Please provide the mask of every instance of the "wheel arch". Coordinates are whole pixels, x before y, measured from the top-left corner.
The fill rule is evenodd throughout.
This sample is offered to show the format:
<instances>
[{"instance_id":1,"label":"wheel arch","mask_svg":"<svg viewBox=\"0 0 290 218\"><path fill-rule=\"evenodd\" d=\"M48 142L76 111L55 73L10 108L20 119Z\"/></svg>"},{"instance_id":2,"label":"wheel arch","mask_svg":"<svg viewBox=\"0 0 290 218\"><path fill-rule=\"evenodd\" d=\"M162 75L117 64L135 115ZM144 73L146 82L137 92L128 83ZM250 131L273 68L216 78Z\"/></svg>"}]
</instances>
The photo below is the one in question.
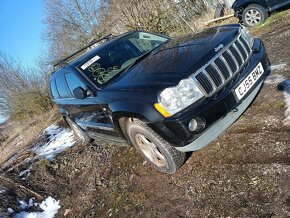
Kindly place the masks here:
<instances>
[{"instance_id":1,"label":"wheel arch","mask_svg":"<svg viewBox=\"0 0 290 218\"><path fill-rule=\"evenodd\" d=\"M153 105L146 104L141 102L131 102L133 103L127 102L117 102L109 105L109 107L112 113L112 117L115 129L120 136L127 140L129 139L127 134L125 130L126 129L125 125L127 125L128 121L127 119L138 119L145 123L150 123L159 121L164 118L154 109Z\"/></svg>"},{"instance_id":2,"label":"wheel arch","mask_svg":"<svg viewBox=\"0 0 290 218\"><path fill-rule=\"evenodd\" d=\"M235 15L238 16L242 14L244 10L247 7L252 4L256 4L261 6L265 8L265 9L269 14L270 10L267 4L264 0L243 0L245 1L238 0L240 1L236 1L233 5L233 8L235 12Z\"/></svg>"},{"instance_id":3,"label":"wheel arch","mask_svg":"<svg viewBox=\"0 0 290 218\"><path fill-rule=\"evenodd\" d=\"M124 139L128 141L130 140L128 135L127 132L128 125L131 121L132 123L135 118L144 122L147 122L146 119L138 114L134 113L130 113L123 111L119 111L112 114L114 115L112 116L115 129L116 132Z\"/></svg>"}]
</instances>

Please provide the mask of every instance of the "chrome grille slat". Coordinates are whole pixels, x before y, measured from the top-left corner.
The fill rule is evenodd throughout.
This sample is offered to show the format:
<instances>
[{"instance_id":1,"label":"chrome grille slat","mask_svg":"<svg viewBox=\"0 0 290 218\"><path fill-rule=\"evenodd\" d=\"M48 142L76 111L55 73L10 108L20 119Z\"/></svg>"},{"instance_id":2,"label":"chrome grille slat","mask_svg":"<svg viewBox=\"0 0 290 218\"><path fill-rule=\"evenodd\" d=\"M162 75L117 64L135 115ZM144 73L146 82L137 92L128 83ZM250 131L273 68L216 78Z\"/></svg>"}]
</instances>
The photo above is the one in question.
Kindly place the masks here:
<instances>
[{"instance_id":1,"label":"chrome grille slat","mask_svg":"<svg viewBox=\"0 0 290 218\"><path fill-rule=\"evenodd\" d=\"M192 75L193 80L195 80L205 94L207 96L211 96L215 94L220 90L233 79L233 78L241 69L246 63L249 59L252 53L252 51L247 41L241 36L239 36L228 46L224 49L203 67L194 75Z\"/></svg>"},{"instance_id":2,"label":"chrome grille slat","mask_svg":"<svg viewBox=\"0 0 290 218\"><path fill-rule=\"evenodd\" d=\"M213 91L215 91L217 87L214 82L213 80L205 70L201 72L206 76L206 77L209 81L210 82L213 89Z\"/></svg>"},{"instance_id":3,"label":"chrome grille slat","mask_svg":"<svg viewBox=\"0 0 290 218\"><path fill-rule=\"evenodd\" d=\"M236 45L242 55L244 60L242 61L245 62L248 56L247 52L243 47L243 46L239 40L237 40Z\"/></svg>"},{"instance_id":4,"label":"chrome grille slat","mask_svg":"<svg viewBox=\"0 0 290 218\"><path fill-rule=\"evenodd\" d=\"M239 67L239 65L238 61L230 50L225 51L230 55L232 59L235 63L236 68L235 69L234 74L238 71Z\"/></svg>"},{"instance_id":5,"label":"chrome grille slat","mask_svg":"<svg viewBox=\"0 0 290 218\"><path fill-rule=\"evenodd\" d=\"M204 92L205 94L213 92L213 88L207 77L202 73L200 73L195 76L193 76L193 80L196 80L198 83L202 88L205 92Z\"/></svg>"},{"instance_id":6,"label":"chrome grille slat","mask_svg":"<svg viewBox=\"0 0 290 218\"><path fill-rule=\"evenodd\" d=\"M225 78L223 74L215 63L212 64L212 65L216 70L222 81L222 84L225 83Z\"/></svg>"},{"instance_id":7,"label":"chrome grille slat","mask_svg":"<svg viewBox=\"0 0 290 218\"><path fill-rule=\"evenodd\" d=\"M220 77L216 71L216 70L212 65L212 64L208 66L205 69L205 70L210 78L212 79L216 86L217 87L219 87L222 83L222 81Z\"/></svg>"},{"instance_id":8,"label":"chrome grille slat","mask_svg":"<svg viewBox=\"0 0 290 218\"><path fill-rule=\"evenodd\" d=\"M242 47L244 51L245 52L247 57L248 57L250 53L249 52L246 48L242 41L239 39L239 43Z\"/></svg>"},{"instance_id":9,"label":"chrome grille slat","mask_svg":"<svg viewBox=\"0 0 290 218\"><path fill-rule=\"evenodd\" d=\"M223 55L223 53L219 58L221 59L226 66L230 75L231 76L232 76L234 72L233 72L228 63L225 59Z\"/></svg>"},{"instance_id":10,"label":"chrome grille slat","mask_svg":"<svg viewBox=\"0 0 290 218\"><path fill-rule=\"evenodd\" d=\"M240 66L243 65L244 61L245 61L240 51L237 47L236 42L232 44L234 45L232 46L237 52L242 61L242 64L241 62Z\"/></svg>"},{"instance_id":11,"label":"chrome grille slat","mask_svg":"<svg viewBox=\"0 0 290 218\"><path fill-rule=\"evenodd\" d=\"M251 49L250 46L246 40L242 37L240 37L241 41L245 46L248 52L249 55L251 53Z\"/></svg>"},{"instance_id":12,"label":"chrome grille slat","mask_svg":"<svg viewBox=\"0 0 290 218\"><path fill-rule=\"evenodd\" d=\"M224 79L227 80L231 77L231 72L232 72L228 65L227 64L222 58L221 60L221 56L214 61L214 62L220 71L223 75Z\"/></svg>"}]
</instances>

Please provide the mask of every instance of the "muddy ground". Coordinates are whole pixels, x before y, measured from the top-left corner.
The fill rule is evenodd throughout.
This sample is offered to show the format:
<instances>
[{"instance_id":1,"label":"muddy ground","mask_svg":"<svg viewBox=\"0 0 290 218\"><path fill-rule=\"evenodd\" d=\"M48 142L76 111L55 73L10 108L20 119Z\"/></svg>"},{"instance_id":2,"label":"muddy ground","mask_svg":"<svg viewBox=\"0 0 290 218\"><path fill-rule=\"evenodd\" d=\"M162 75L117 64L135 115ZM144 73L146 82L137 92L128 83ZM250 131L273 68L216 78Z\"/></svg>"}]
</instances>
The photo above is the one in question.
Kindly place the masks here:
<instances>
[{"instance_id":1,"label":"muddy ground","mask_svg":"<svg viewBox=\"0 0 290 218\"><path fill-rule=\"evenodd\" d=\"M277 90L277 83L265 85L259 96L242 117L230 128L215 141L200 151L193 153L184 166L175 175L165 175L157 172L152 168L130 147L120 147L96 142L88 146L77 145L58 156L55 161L44 160L37 162L27 180L18 179L19 172L28 166L20 165L11 170L5 169L0 176L0 186L9 190L0 195L0 211L5 215L8 207L18 210L17 199L28 199L33 196L40 200L50 195L59 200L62 205L57 217L209 217L290 217L290 127L283 124L285 107L283 93ZM286 79L290 74L290 16L283 20L275 23L265 31L260 30L256 33L263 39L267 48L271 62L275 64L288 63L288 67L281 70L275 70L272 75L283 75Z\"/></svg>"}]
</instances>

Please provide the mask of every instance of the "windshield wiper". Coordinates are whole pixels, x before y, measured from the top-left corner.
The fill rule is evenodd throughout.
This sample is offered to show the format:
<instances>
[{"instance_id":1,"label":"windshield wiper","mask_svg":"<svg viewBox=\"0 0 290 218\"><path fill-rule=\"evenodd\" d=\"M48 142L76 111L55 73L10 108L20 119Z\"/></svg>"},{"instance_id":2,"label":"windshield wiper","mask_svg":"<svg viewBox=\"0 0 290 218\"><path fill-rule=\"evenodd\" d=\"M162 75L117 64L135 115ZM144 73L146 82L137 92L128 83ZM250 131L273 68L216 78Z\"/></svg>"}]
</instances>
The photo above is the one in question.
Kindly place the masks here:
<instances>
[{"instance_id":1,"label":"windshield wiper","mask_svg":"<svg viewBox=\"0 0 290 218\"><path fill-rule=\"evenodd\" d=\"M145 57L146 56L152 52L152 50L136 58L132 61L133 62L129 64L129 65L122 71L127 70L130 68Z\"/></svg>"},{"instance_id":2,"label":"windshield wiper","mask_svg":"<svg viewBox=\"0 0 290 218\"><path fill-rule=\"evenodd\" d=\"M137 63L138 62L143 59L147 56L153 52L154 52L163 45L170 41L169 38L168 40L162 43L156 47L149 51L138 57L134 60L131 62L133 63L131 63L120 72L123 72L127 70Z\"/></svg>"}]
</instances>

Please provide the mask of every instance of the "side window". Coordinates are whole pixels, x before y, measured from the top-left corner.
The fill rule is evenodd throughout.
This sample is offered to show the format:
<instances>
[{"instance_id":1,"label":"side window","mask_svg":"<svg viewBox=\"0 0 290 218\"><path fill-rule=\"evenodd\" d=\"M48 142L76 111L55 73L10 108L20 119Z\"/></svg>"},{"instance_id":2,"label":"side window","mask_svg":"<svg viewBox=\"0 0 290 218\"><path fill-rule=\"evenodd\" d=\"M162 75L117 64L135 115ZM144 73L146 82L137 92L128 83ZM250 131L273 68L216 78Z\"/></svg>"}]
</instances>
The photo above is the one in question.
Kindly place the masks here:
<instances>
[{"instance_id":1,"label":"side window","mask_svg":"<svg viewBox=\"0 0 290 218\"><path fill-rule=\"evenodd\" d=\"M85 85L79 80L79 78L72 73L67 73L66 75L65 73L66 80L71 93L73 96L73 90L79 87L82 87L83 89L87 89Z\"/></svg>"},{"instance_id":2,"label":"side window","mask_svg":"<svg viewBox=\"0 0 290 218\"><path fill-rule=\"evenodd\" d=\"M67 88L66 82L63 76L60 76L56 78L56 84L58 92L61 98L71 98L72 96Z\"/></svg>"},{"instance_id":3,"label":"side window","mask_svg":"<svg viewBox=\"0 0 290 218\"><path fill-rule=\"evenodd\" d=\"M57 99L60 98L59 94L57 90L55 80L52 80L50 84L51 95L53 99Z\"/></svg>"}]
</instances>

